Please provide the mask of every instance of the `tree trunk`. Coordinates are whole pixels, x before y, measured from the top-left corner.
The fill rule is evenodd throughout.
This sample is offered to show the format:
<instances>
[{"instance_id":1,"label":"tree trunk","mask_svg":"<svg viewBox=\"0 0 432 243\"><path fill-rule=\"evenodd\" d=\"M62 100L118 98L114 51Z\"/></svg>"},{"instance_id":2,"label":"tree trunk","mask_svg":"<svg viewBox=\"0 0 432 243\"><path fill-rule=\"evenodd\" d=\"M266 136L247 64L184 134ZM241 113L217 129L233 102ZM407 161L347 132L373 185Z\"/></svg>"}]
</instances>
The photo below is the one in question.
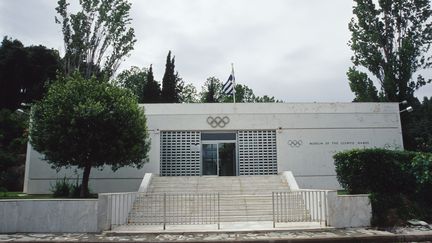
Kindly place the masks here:
<instances>
[{"instance_id":1,"label":"tree trunk","mask_svg":"<svg viewBox=\"0 0 432 243\"><path fill-rule=\"evenodd\" d=\"M91 171L91 167L92 166L88 165L84 167L84 171L82 181L80 193L80 197L83 198L89 196L88 186L90 171Z\"/></svg>"}]
</instances>

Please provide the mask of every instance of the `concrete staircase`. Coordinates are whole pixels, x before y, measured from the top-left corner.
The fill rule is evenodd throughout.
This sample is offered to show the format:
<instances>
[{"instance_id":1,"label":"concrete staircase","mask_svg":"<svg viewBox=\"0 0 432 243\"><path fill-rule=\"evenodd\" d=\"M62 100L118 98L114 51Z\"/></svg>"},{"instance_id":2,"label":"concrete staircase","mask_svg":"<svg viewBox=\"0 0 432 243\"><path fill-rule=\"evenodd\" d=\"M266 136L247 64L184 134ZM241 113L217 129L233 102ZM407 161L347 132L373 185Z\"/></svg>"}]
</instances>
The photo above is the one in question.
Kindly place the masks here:
<instances>
[{"instance_id":1,"label":"concrete staircase","mask_svg":"<svg viewBox=\"0 0 432 243\"><path fill-rule=\"evenodd\" d=\"M163 214L161 205L163 204L163 197L152 198L148 195L152 195L178 193L192 194L205 193L219 193L220 207L220 222L273 221L272 194L273 191L289 191L289 187L287 182L282 176L276 175L267 175L265 176L206 177L163 177L155 176L153 177L146 195L139 195L129 215L129 223L134 224L142 224L151 223L151 217L148 212L153 212L154 219L154 211ZM307 217L305 206L300 203L292 211L293 216L298 218L303 217ZM192 208L185 211L193 212ZM144 207L154 207L146 210ZM188 205L183 206L188 208Z\"/></svg>"}]
</instances>

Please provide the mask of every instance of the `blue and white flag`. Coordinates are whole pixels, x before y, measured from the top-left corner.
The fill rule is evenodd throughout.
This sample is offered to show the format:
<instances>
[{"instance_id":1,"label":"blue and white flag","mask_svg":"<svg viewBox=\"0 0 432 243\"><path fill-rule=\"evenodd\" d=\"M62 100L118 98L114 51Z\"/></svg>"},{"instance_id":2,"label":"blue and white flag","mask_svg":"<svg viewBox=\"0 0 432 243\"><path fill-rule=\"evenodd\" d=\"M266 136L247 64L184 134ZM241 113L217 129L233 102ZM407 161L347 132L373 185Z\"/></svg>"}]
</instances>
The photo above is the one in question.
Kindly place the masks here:
<instances>
[{"instance_id":1,"label":"blue and white flag","mask_svg":"<svg viewBox=\"0 0 432 243\"><path fill-rule=\"evenodd\" d=\"M232 62L232 71L228 79L224 85L222 87L222 91L227 95L232 95L233 97L233 101L235 104L235 89L236 83L235 85L234 67Z\"/></svg>"},{"instance_id":2,"label":"blue and white flag","mask_svg":"<svg viewBox=\"0 0 432 243\"><path fill-rule=\"evenodd\" d=\"M233 74L230 74L229 78L228 79L222 87L222 90L224 94L229 95L233 95L234 89L235 78Z\"/></svg>"}]
</instances>

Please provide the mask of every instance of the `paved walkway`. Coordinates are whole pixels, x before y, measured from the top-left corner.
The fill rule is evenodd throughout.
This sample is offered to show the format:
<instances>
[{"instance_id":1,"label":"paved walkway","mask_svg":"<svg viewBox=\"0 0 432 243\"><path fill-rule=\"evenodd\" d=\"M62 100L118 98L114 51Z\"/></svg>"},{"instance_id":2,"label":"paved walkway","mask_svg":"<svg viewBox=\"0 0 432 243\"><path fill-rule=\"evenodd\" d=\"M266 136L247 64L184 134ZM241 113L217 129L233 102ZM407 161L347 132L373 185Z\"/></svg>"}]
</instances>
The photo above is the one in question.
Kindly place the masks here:
<instances>
[{"instance_id":1,"label":"paved walkway","mask_svg":"<svg viewBox=\"0 0 432 243\"><path fill-rule=\"evenodd\" d=\"M254 231L261 232L284 231L290 231L321 230L326 229L326 227L322 227L319 222L303 222L281 223L277 223L275 228L273 228L273 221L254 221L250 222L221 222L218 229L218 224L202 225L166 225L165 231L162 225L134 225L132 224L115 227L112 232L120 234L137 233L181 233L185 232L204 233L213 233L248 232Z\"/></svg>"},{"instance_id":2,"label":"paved walkway","mask_svg":"<svg viewBox=\"0 0 432 243\"><path fill-rule=\"evenodd\" d=\"M124 234L117 235L112 233L92 234L80 234L76 233L72 234L0 234L0 242L10 241L29 242L107 242L205 242L288 242L385 242L432 242L432 230L428 227L411 227L409 228L394 228L390 230L384 231L373 229L360 228L352 229L331 229L312 231L303 230L289 231L263 232L241 232L219 233L166 233Z\"/></svg>"}]
</instances>

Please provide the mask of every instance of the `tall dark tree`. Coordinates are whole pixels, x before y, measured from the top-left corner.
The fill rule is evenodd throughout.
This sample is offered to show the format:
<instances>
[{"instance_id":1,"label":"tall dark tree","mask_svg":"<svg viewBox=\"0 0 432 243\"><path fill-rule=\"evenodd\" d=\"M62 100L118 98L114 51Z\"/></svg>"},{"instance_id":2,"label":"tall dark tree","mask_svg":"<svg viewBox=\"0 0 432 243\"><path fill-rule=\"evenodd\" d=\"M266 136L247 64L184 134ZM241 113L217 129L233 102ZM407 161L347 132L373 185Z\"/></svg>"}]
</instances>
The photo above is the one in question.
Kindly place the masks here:
<instances>
[{"instance_id":1,"label":"tall dark tree","mask_svg":"<svg viewBox=\"0 0 432 243\"><path fill-rule=\"evenodd\" d=\"M0 109L0 189L6 189L9 191L18 191L22 190L25 162L27 138L28 134L25 129L28 124L28 116L5 109Z\"/></svg>"},{"instance_id":2,"label":"tall dark tree","mask_svg":"<svg viewBox=\"0 0 432 243\"><path fill-rule=\"evenodd\" d=\"M177 70L175 75L176 83L176 92L177 102L175 103L180 103L182 102L181 98L183 90L185 86L185 82L184 81L179 75L178 71Z\"/></svg>"},{"instance_id":3,"label":"tall dark tree","mask_svg":"<svg viewBox=\"0 0 432 243\"><path fill-rule=\"evenodd\" d=\"M204 84L203 88L202 86L202 91L200 95L201 97L201 102L206 103L218 103L222 101L222 95L221 97L222 89L222 85L220 81L220 80L215 77L209 77Z\"/></svg>"},{"instance_id":4,"label":"tall dark tree","mask_svg":"<svg viewBox=\"0 0 432 243\"><path fill-rule=\"evenodd\" d=\"M355 96L354 101L355 102L376 102L380 101L380 99L378 95L378 92L373 82L368 76L366 73L360 72L356 70L357 69L351 67L347 73L350 87Z\"/></svg>"},{"instance_id":5,"label":"tall dark tree","mask_svg":"<svg viewBox=\"0 0 432 243\"><path fill-rule=\"evenodd\" d=\"M348 78L352 89L356 94L356 99L360 101L374 101L378 98L374 90L380 90L379 100L384 101L398 102L412 99L415 89L424 85L432 80L426 80L418 74L416 81L412 80L413 74L419 70L431 67L432 63L428 53L432 39L432 25L430 17L432 13L429 0L354 0L355 4L353 10L354 16L349 25L349 29L352 35L349 44L354 53L352 59L354 66L348 70ZM373 87L374 79L380 85L379 89ZM370 75L359 70L366 69Z\"/></svg>"},{"instance_id":6,"label":"tall dark tree","mask_svg":"<svg viewBox=\"0 0 432 243\"><path fill-rule=\"evenodd\" d=\"M247 86L248 85L236 84L235 87L235 94L236 102L241 103L251 103L255 102L256 97L252 89ZM233 102L233 96L231 95L221 94L222 98L222 102L226 102L230 103Z\"/></svg>"},{"instance_id":7,"label":"tall dark tree","mask_svg":"<svg viewBox=\"0 0 432 243\"><path fill-rule=\"evenodd\" d=\"M179 103L180 101L180 95L178 87L178 74L175 73L175 57L171 57L171 52L170 50L167 56L165 72L163 78L162 82L161 101L163 103Z\"/></svg>"},{"instance_id":8,"label":"tall dark tree","mask_svg":"<svg viewBox=\"0 0 432 243\"><path fill-rule=\"evenodd\" d=\"M5 108L13 110L17 109L22 102L30 103L36 100L40 100L46 91L47 83L51 80L55 79L57 71L60 67L60 59L57 51L41 46L34 46L24 47L22 43L18 40L14 40L4 37L0 49L0 108Z\"/></svg>"},{"instance_id":9,"label":"tall dark tree","mask_svg":"<svg viewBox=\"0 0 432 243\"><path fill-rule=\"evenodd\" d=\"M75 70L79 70L85 78L89 78L94 75L99 76L105 76L109 78L113 75L120 64L123 58L127 56L133 48L136 41L134 31L130 26L131 20L129 13L131 5L127 0L79 0L81 10L75 13L70 13L68 8L69 4L66 0L58 0L58 6L55 8L59 16L56 16L56 22L62 26L63 38L65 47L64 70L66 75L72 74Z\"/></svg>"},{"instance_id":10,"label":"tall dark tree","mask_svg":"<svg viewBox=\"0 0 432 243\"><path fill-rule=\"evenodd\" d=\"M380 101L399 102L406 100L412 105L420 103L414 96L415 90L430 82L432 79L426 79L420 75L413 77L416 72L430 68L432 64L432 59L429 52L432 41L432 24L431 17L432 13L429 0L354 0L355 4L353 10L354 16L348 26L352 36L349 44L354 53L352 59L354 66L349 69L347 73L351 89L356 94L355 101ZM401 119L404 142L404 147L408 149L416 149L414 137L409 128L416 125L413 117L406 114L401 114ZM373 83L379 84L377 89Z\"/></svg>"},{"instance_id":11,"label":"tall dark tree","mask_svg":"<svg viewBox=\"0 0 432 243\"><path fill-rule=\"evenodd\" d=\"M432 97L428 98L424 96L422 103L418 102L413 104L414 110L412 113L408 114L403 113L401 116L408 116L412 119L409 119L410 123L407 129L407 133L410 137L411 142L412 140L411 149L413 150L432 153Z\"/></svg>"},{"instance_id":12,"label":"tall dark tree","mask_svg":"<svg viewBox=\"0 0 432 243\"><path fill-rule=\"evenodd\" d=\"M256 96L255 98L255 102L258 103L283 103L283 100L279 100L277 99L273 96L264 95L262 96Z\"/></svg>"},{"instance_id":13,"label":"tall dark tree","mask_svg":"<svg viewBox=\"0 0 432 243\"><path fill-rule=\"evenodd\" d=\"M183 103L198 103L199 101L197 90L195 86L191 83L189 83L184 85L183 86L182 91L180 94L180 102Z\"/></svg>"},{"instance_id":14,"label":"tall dark tree","mask_svg":"<svg viewBox=\"0 0 432 243\"><path fill-rule=\"evenodd\" d=\"M145 88L147 82L148 70L145 68L141 68L134 66L130 68L130 69L122 71L117 77L115 81L115 84L121 87L127 88L132 91L132 92L137 98L139 103L143 103L144 101L144 86Z\"/></svg>"},{"instance_id":15,"label":"tall dark tree","mask_svg":"<svg viewBox=\"0 0 432 243\"><path fill-rule=\"evenodd\" d=\"M153 74L152 65L150 65L150 67L147 73L147 81L144 87L143 88L143 103L159 103L161 99L161 92L160 85L154 78Z\"/></svg>"}]
</instances>

